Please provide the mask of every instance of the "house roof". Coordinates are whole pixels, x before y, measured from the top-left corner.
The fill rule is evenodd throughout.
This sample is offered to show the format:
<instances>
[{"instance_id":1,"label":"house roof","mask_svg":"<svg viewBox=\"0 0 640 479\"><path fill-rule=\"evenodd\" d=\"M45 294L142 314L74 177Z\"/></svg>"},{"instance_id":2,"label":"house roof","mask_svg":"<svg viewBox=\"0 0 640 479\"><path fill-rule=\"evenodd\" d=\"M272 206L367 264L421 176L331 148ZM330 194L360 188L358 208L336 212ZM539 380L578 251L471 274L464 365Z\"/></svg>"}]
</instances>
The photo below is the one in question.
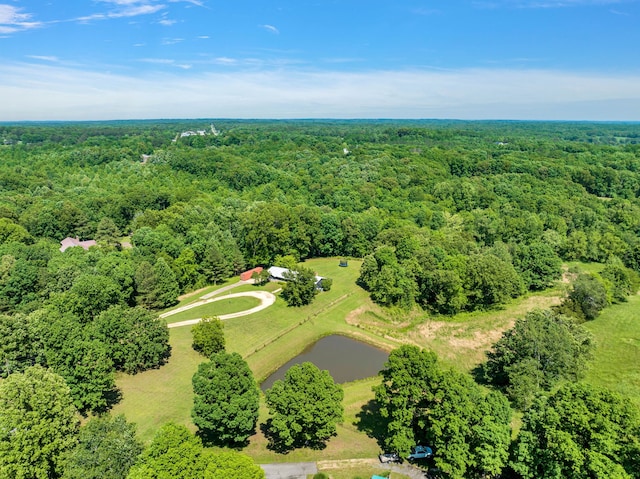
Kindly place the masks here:
<instances>
[{"instance_id":1,"label":"house roof","mask_svg":"<svg viewBox=\"0 0 640 479\"><path fill-rule=\"evenodd\" d=\"M78 237L74 238L68 237L59 242L61 243L60 251L63 252L70 247L74 247L78 246L83 248L88 251L89 247L97 245L96 240L90 240L80 241Z\"/></svg>"},{"instance_id":2,"label":"house roof","mask_svg":"<svg viewBox=\"0 0 640 479\"><path fill-rule=\"evenodd\" d=\"M268 271L269 275L275 278L283 279L287 276L291 276L292 272L287 268L277 267L278 266L273 266L268 269Z\"/></svg>"}]
</instances>

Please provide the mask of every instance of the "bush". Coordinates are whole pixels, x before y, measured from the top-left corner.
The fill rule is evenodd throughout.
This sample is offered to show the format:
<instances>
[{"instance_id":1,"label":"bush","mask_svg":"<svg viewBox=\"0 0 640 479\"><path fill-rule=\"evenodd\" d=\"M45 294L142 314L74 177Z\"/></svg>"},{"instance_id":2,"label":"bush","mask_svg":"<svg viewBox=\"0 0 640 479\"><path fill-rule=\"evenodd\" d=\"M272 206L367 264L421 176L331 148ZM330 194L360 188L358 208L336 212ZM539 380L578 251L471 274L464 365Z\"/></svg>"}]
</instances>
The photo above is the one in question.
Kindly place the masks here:
<instances>
[{"instance_id":1,"label":"bush","mask_svg":"<svg viewBox=\"0 0 640 479\"><path fill-rule=\"evenodd\" d=\"M330 291L332 286L333 280L329 278L323 278L321 281L321 287L323 291Z\"/></svg>"},{"instance_id":2,"label":"bush","mask_svg":"<svg viewBox=\"0 0 640 479\"><path fill-rule=\"evenodd\" d=\"M225 351L225 340L222 321L217 318L205 317L198 324L194 325L192 331L193 341L192 345L193 349L209 358L214 354Z\"/></svg>"}]
</instances>

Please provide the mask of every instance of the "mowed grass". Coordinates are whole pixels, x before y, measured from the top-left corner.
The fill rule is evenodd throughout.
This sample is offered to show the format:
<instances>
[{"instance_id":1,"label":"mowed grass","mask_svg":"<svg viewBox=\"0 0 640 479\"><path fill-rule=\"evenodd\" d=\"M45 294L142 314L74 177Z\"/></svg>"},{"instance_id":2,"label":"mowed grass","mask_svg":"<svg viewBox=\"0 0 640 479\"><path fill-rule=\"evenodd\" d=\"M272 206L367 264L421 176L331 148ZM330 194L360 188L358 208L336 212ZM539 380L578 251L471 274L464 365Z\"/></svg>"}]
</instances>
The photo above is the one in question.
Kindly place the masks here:
<instances>
[{"instance_id":1,"label":"mowed grass","mask_svg":"<svg viewBox=\"0 0 640 479\"><path fill-rule=\"evenodd\" d=\"M307 345L323 336L337 332L361 339L390 350L397 344L345 322L345 317L364 303L369 303L368 294L355 285L361 263L351 260L348 268L340 268L338 259L321 259L306 262L305 266L313 268L320 275L333 278L332 291L320 293L311 305L300 308L289 308L280 297L272 307L252 315L225 321L225 334L228 352L237 352L246 358L257 380L261 381L281 365L302 351ZM118 376L117 383L122 392L122 401L113 409L115 414L124 413L128 420L136 423L140 437L148 443L161 425L169 421L187 425L193 430L190 414L193 403L191 379L199 363L205 359L191 349L191 327L171 328L170 339L173 354L165 366L133 376L123 374ZM380 450L373 439L362 438L351 418L341 425L338 437L330 441L336 445L326 451L308 451L303 449L297 454L304 458L322 458L329 451L341 458L370 456ZM356 411L372 397L371 385L360 386L345 391L358 391L355 398L345 395L347 410ZM253 452L262 451L266 457L279 457L283 460L290 460L291 455L285 456L277 455L266 450L266 441L258 434L250 447ZM229 291L256 290L256 286L244 285ZM263 288L273 291L282 285L270 283ZM199 316L192 314L199 309L195 307L185 319ZM361 450L348 446L352 443L361 445ZM266 411L264 407L261 421L266 420Z\"/></svg>"},{"instance_id":2,"label":"mowed grass","mask_svg":"<svg viewBox=\"0 0 640 479\"><path fill-rule=\"evenodd\" d=\"M171 356L166 365L159 368L134 375L119 374L116 382L123 395L121 402L112 409L113 414L124 414L128 421L136 423L138 437L146 443L150 442L160 426L168 422L182 424L195 431L190 415L193 398L191 379L200 364L205 358L191 348L191 327L170 329Z\"/></svg>"},{"instance_id":3,"label":"mowed grass","mask_svg":"<svg viewBox=\"0 0 640 479\"><path fill-rule=\"evenodd\" d=\"M172 323L190 319L215 316L219 316L227 314L234 313L250 309L260 305L261 301L255 297L244 297L226 298L202 305L186 311L169 316L165 318L168 323ZM240 292L233 289L232 293Z\"/></svg>"},{"instance_id":4,"label":"mowed grass","mask_svg":"<svg viewBox=\"0 0 640 479\"><path fill-rule=\"evenodd\" d=\"M597 344L594 359L587 374L587 381L619 392L629 397L640 407L640 295L631 296L628 302L611 306L603 310L600 316L592 321L584 323L585 327L593 333Z\"/></svg>"},{"instance_id":5,"label":"mowed grass","mask_svg":"<svg viewBox=\"0 0 640 479\"><path fill-rule=\"evenodd\" d=\"M445 363L467 372L486 359L485 353L516 320L535 308L545 308L559 303L567 285L560 283L553 289L519 298L501 309L459 315L454 317L435 317L422 313L384 310L370 301L368 293L356 285L361 262L350 260L348 268L341 268L337 258L309 260L303 264L319 274L333 279L332 291L320 293L311 305L300 308L289 308L279 296L273 306L249 316L226 320L224 324L228 351L240 353L247 361L259 382L314 341L326 335L338 333L365 341L388 351L402 344L412 344L434 350ZM124 413L129 421L137 422L140 437L148 443L159 427L169 421L187 425L191 430L195 430L190 417L193 398L191 378L203 358L191 350L191 327L171 329L172 356L168 364L159 369L132 376L120 375L117 382L123 393L123 399L113 413ZM374 396L371 387L379 382L379 377L345 384L345 421L338 426L338 435L330 440L324 450L299 449L283 455L268 450L266 440L258 428L245 451L260 463L374 458L381 450L371 432L375 418L375 408L370 408ZM640 324L633 319L640 306L640 297L634 297L626 304L613 306L605 310L600 318L585 325L594 333L598 343L596 356L588 380L629 394L640 404ZM265 289L273 292L282 286L277 282L260 287L245 285L232 289L229 293ZM337 479L356 477L347 468L329 472ZM268 416L263 396L259 424L264 423ZM202 295L224 286L220 285L199 293L188 300L195 301ZM184 319L199 317L198 308L188 312Z\"/></svg>"}]
</instances>

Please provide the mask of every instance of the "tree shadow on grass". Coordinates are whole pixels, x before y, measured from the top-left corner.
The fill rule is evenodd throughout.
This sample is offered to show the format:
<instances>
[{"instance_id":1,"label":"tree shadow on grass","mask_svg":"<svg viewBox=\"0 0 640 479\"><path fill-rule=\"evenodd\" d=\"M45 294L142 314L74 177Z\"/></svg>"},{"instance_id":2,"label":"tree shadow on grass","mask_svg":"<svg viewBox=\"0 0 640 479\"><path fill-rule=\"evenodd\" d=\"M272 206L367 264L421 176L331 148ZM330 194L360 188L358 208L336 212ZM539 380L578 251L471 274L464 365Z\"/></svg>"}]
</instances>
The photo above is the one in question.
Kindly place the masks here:
<instances>
[{"instance_id":1,"label":"tree shadow on grass","mask_svg":"<svg viewBox=\"0 0 640 479\"><path fill-rule=\"evenodd\" d=\"M359 431L366 433L368 437L374 438L382 449L384 449L384 440L388 432L388 419L383 417L380 412L380 405L373 399L366 403L356 415L357 420L353 423Z\"/></svg>"},{"instance_id":2,"label":"tree shadow on grass","mask_svg":"<svg viewBox=\"0 0 640 479\"><path fill-rule=\"evenodd\" d=\"M204 430L199 429L196 434L201 440L205 447L221 447L234 449L239 450L246 448L249 444L249 438L239 442L228 441L224 441L220 440L218 436L214 431L210 431Z\"/></svg>"},{"instance_id":3,"label":"tree shadow on grass","mask_svg":"<svg viewBox=\"0 0 640 479\"><path fill-rule=\"evenodd\" d=\"M114 386L114 387L108 390L103 392L103 397L105 400L105 404L99 407L94 408L86 407L78 412L85 418L89 417L90 413L98 414L102 414L106 413L111 410L114 406L120 402L122 398L121 390Z\"/></svg>"},{"instance_id":4,"label":"tree shadow on grass","mask_svg":"<svg viewBox=\"0 0 640 479\"><path fill-rule=\"evenodd\" d=\"M291 445L285 445L282 441L273 431L271 427L272 420L270 419L260 425L261 431L268 441L267 449L282 454L287 454L293 450L304 447L316 450L322 450L326 448L326 441L322 440L312 441L297 440Z\"/></svg>"},{"instance_id":5,"label":"tree shadow on grass","mask_svg":"<svg viewBox=\"0 0 640 479\"><path fill-rule=\"evenodd\" d=\"M492 383L489 379L487 374L486 363L480 363L473 368L470 373L476 383L482 385L488 386Z\"/></svg>"}]
</instances>

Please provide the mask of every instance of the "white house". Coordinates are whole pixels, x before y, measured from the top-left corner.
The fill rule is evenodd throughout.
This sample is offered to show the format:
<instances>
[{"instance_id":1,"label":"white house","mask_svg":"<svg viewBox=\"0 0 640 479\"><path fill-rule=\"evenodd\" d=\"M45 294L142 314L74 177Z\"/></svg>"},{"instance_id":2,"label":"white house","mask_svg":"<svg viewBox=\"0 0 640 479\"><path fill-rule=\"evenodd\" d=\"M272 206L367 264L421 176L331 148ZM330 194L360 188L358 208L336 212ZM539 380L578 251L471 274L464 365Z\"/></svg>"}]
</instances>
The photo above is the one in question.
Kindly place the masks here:
<instances>
[{"instance_id":1,"label":"white house","mask_svg":"<svg viewBox=\"0 0 640 479\"><path fill-rule=\"evenodd\" d=\"M282 267L272 266L267 270L269 274L269 279L272 280L287 281L293 277L297 276L297 272ZM315 285L317 289L321 289L321 282L324 278L320 276L316 275L315 278Z\"/></svg>"}]
</instances>

